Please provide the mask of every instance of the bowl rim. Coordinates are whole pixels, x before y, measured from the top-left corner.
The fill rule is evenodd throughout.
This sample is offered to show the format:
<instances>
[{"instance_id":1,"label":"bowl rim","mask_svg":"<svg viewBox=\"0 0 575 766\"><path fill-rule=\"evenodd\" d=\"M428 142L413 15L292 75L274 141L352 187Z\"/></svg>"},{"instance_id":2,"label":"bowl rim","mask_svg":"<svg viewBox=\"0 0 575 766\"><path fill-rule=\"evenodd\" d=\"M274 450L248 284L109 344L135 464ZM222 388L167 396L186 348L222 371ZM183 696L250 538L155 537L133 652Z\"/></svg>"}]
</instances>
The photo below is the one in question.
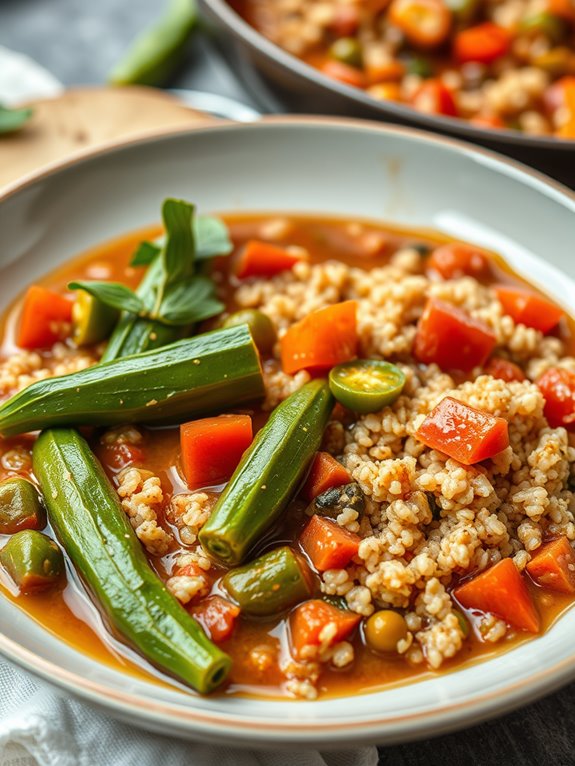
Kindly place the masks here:
<instances>
[{"instance_id":1,"label":"bowl rim","mask_svg":"<svg viewBox=\"0 0 575 766\"><path fill-rule=\"evenodd\" d=\"M181 734L209 741L217 739L261 747L280 744L287 747L311 745L336 746L383 741L388 744L444 733L509 711L556 689L575 677L574 654L502 688L476 694L464 701L443 703L432 710L403 714L386 714L382 717L356 721L343 721L339 718L310 721L284 719L266 722L250 720L231 712L202 711L124 691L119 691L80 675L41 657L8 637L0 630L0 654L45 681L110 711L127 720L136 714L141 723L159 726L164 722ZM374 121L345 118L290 117L269 117L254 124L221 123L176 130L162 130L137 138L111 141L104 146L84 150L32 173L0 190L0 205L37 183L77 166L84 166L95 160L139 145L168 143L185 137L216 132L272 130L292 127L296 129L345 129L405 137L412 141L446 148L459 155L480 160L495 172L514 179L551 198L575 214L575 192L538 172L494 152L457 140L411 128L390 126ZM320 701L315 704L322 705L329 701Z\"/></svg>"},{"instance_id":2,"label":"bowl rim","mask_svg":"<svg viewBox=\"0 0 575 766\"><path fill-rule=\"evenodd\" d=\"M265 56L267 60L286 69L322 89L344 98L348 102L354 103L380 113L383 119L387 117L425 129L444 132L461 137L470 141L486 141L492 144L499 142L511 146L563 152L575 150L575 141L548 136L535 136L508 129L487 129L472 124L467 120L423 113L399 102L387 101L379 101L363 91L329 77L271 41L248 23L229 4L226 0L200 0L227 30L256 52Z\"/></svg>"}]
</instances>

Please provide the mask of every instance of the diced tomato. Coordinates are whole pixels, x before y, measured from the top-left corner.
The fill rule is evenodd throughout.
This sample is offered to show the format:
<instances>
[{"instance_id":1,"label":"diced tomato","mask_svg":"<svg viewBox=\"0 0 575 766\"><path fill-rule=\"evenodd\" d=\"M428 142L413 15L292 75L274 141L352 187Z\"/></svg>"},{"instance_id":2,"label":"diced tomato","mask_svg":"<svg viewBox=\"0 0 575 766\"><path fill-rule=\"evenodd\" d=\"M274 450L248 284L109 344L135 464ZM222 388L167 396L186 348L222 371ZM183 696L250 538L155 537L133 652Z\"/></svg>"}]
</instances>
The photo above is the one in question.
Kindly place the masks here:
<instances>
[{"instance_id":1,"label":"diced tomato","mask_svg":"<svg viewBox=\"0 0 575 766\"><path fill-rule=\"evenodd\" d=\"M483 365L492 352L496 344L496 336L485 323L470 316L462 310L448 303L435 299L430 299L418 323L413 352L418 361L428 364L435 363L444 370L459 370L469 373L474 367Z\"/></svg>"},{"instance_id":2,"label":"diced tomato","mask_svg":"<svg viewBox=\"0 0 575 766\"><path fill-rule=\"evenodd\" d=\"M457 33L454 40L454 50L455 58L461 63L475 62L489 64L507 54L510 48L512 38L507 30L491 22L484 23L465 29Z\"/></svg>"},{"instance_id":3,"label":"diced tomato","mask_svg":"<svg viewBox=\"0 0 575 766\"><path fill-rule=\"evenodd\" d=\"M456 117L458 113L457 107L451 90L439 79L428 79L416 90L410 101L411 105L417 110L425 113Z\"/></svg>"},{"instance_id":4,"label":"diced tomato","mask_svg":"<svg viewBox=\"0 0 575 766\"><path fill-rule=\"evenodd\" d=\"M285 373L292 374L303 369L314 371L325 371L336 365L356 357L358 342L356 319L357 305L355 301L344 301L313 312L303 319L291 326L280 341L282 367Z\"/></svg>"},{"instance_id":5,"label":"diced tomato","mask_svg":"<svg viewBox=\"0 0 575 766\"><path fill-rule=\"evenodd\" d=\"M144 453L142 449L135 445L119 442L118 443L102 445L98 451L98 456L103 464L114 471L118 471L129 465L142 463L144 459Z\"/></svg>"},{"instance_id":6,"label":"diced tomato","mask_svg":"<svg viewBox=\"0 0 575 766\"><path fill-rule=\"evenodd\" d=\"M227 600L217 595L213 595L201 601L198 605L193 607L190 611L194 617L202 626L210 639L216 643L221 643L230 637L234 630L238 618L240 614L240 608Z\"/></svg>"},{"instance_id":7,"label":"diced tomato","mask_svg":"<svg viewBox=\"0 0 575 766\"><path fill-rule=\"evenodd\" d=\"M311 500L332 487L340 486L351 482L351 477L348 471L334 458L327 452L320 451L315 455L307 478L301 492L302 496L307 500Z\"/></svg>"},{"instance_id":8,"label":"diced tomato","mask_svg":"<svg viewBox=\"0 0 575 766\"><path fill-rule=\"evenodd\" d=\"M552 428L563 427L570 431L575 431L575 373L565 369L557 368L549 368L536 382L545 399L544 415Z\"/></svg>"},{"instance_id":9,"label":"diced tomato","mask_svg":"<svg viewBox=\"0 0 575 766\"><path fill-rule=\"evenodd\" d=\"M334 5L333 16L329 24L329 29L335 37L352 37L358 29L360 21L360 14L358 6L350 3Z\"/></svg>"},{"instance_id":10,"label":"diced tomato","mask_svg":"<svg viewBox=\"0 0 575 766\"><path fill-rule=\"evenodd\" d=\"M506 558L462 585L455 589L454 594L459 603L465 608L493 614L504 620L512 627L518 630L536 633L540 631L540 619L528 589L525 581L510 558Z\"/></svg>"},{"instance_id":11,"label":"diced tomato","mask_svg":"<svg viewBox=\"0 0 575 766\"><path fill-rule=\"evenodd\" d=\"M25 296L16 341L19 347L29 349L37 349L46 348L69 336L73 302L58 293L38 285L32 285L28 290Z\"/></svg>"},{"instance_id":12,"label":"diced tomato","mask_svg":"<svg viewBox=\"0 0 575 766\"><path fill-rule=\"evenodd\" d=\"M570 594L575 593L575 552L566 536L562 536L542 545L528 563L526 567L527 572L538 585L558 592Z\"/></svg>"},{"instance_id":13,"label":"diced tomato","mask_svg":"<svg viewBox=\"0 0 575 766\"><path fill-rule=\"evenodd\" d=\"M444 0L393 0L389 6L388 17L389 21L403 32L409 42L418 47L431 48L438 46L446 40L452 24L452 14Z\"/></svg>"},{"instance_id":14,"label":"diced tomato","mask_svg":"<svg viewBox=\"0 0 575 766\"><path fill-rule=\"evenodd\" d=\"M239 463L243 454L253 440L252 422L248 415L220 415L220 416L192 421L181 425L180 430L181 458L183 471L188 485L191 489L220 483L228 480Z\"/></svg>"},{"instance_id":15,"label":"diced tomato","mask_svg":"<svg viewBox=\"0 0 575 766\"><path fill-rule=\"evenodd\" d=\"M430 448L444 453L463 464L471 465L492 457L500 452L509 445L508 425L506 420L481 411L450 397L445 397L429 414L417 430L416 437Z\"/></svg>"},{"instance_id":16,"label":"diced tomato","mask_svg":"<svg viewBox=\"0 0 575 766\"><path fill-rule=\"evenodd\" d=\"M427 267L445 279L457 279L462 277L469 276L479 279L486 276L489 272L489 263L485 254L476 248L462 243L451 243L436 248L432 253L427 262Z\"/></svg>"},{"instance_id":17,"label":"diced tomato","mask_svg":"<svg viewBox=\"0 0 575 766\"><path fill-rule=\"evenodd\" d=\"M332 605L320 600L311 600L298 605L292 612L289 619L289 633L290 645L293 656L297 659L305 659L305 652L302 658L302 652L305 647L312 647L321 645L320 633L327 624L332 623L336 624L336 632L329 645L333 645L348 638L359 623L361 619L360 615L350 611L343 611Z\"/></svg>"},{"instance_id":18,"label":"diced tomato","mask_svg":"<svg viewBox=\"0 0 575 766\"><path fill-rule=\"evenodd\" d=\"M299 543L317 571L322 572L331 569L345 568L357 553L359 548L360 537L338 525L335 521L314 514L299 537Z\"/></svg>"},{"instance_id":19,"label":"diced tomato","mask_svg":"<svg viewBox=\"0 0 575 766\"><path fill-rule=\"evenodd\" d=\"M525 375L520 367L514 363L500 357L492 357L487 363L485 367L485 373L490 375L495 378L510 382L516 381L520 382L525 380Z\"/></svg>"},{"instance_id":20,"label":"diced tomato","mask_svg":"<svg viewBox=\"0 0 575 766\"><path fill-rule=\"evenodd\" d=\"M367 84L366 78L362 70L339 61L332 59L327 59L320 68L323 73L329 77L350 86L358 88L365 88Z\"/></svg>"},{"instance_id":21,"label":"diced tomato","mask_svg":"<svg viewBox=\"0 0 575 766\"><path fill-rule=\"evenodd\" d=\"M249 240L240 253L236 263L236 276L241 279L252 277L270 277L282 272L290 270L303 259L302 254L273 244L257 240Z\"/></svg>"},{"instance_id":22,"label":"diced tomato","mask_svg":"<svg viewBox=\"0 0 575 766\"><path fill-rule=\"evenodd\" d=\"M541 296L526 289L501 285L494 288L498 299L502 305L505 313L512 317L515 322L540 331L545 334L555 327L564 315L563 311L552 302Z\"/></svg>"}]
</instances>

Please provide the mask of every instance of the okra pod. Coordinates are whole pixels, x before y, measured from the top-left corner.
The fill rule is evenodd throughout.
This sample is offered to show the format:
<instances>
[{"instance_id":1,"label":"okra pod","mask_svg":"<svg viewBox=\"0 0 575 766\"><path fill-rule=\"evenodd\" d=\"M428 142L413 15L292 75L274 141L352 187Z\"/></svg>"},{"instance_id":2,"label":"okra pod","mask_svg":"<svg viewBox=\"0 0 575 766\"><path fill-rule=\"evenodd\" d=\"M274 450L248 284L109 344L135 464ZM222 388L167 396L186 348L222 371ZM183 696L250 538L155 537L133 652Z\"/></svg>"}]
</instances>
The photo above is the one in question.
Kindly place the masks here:
<instances>
[{"instance_id":1,"label":"okra pod","mask_svg":"<svg viewBox=\"0 0 575 766\"><path fill-rule=\"evenodd\" d=\"M30 594L47 590L57 584L64 571L64 561L62 552L56 543L39 531L29 529L14 534L0 552L0 562L22 593Z\"/></svg>"},{"instance_id":2,"label":"okra pod","mask_svg":"<svg viewBox=\"0 0 575 766\"><path fill-rule=\"evenodd\" d=\"M325 427L330 417L334 402L326 380L315 380L306 384L283 402L272 412L266 425L261 429L245 454L217 502L209 519L199 534L200 543L210 555L230 567L241 563L252 547L281 514L299 487L320 444Z\"/></svg>"},{"instance_id":3,"label":"okra pod","mask_svg":"<svg viewBox=\"0 0 575 766\"><path fill-rule=\"evenodd\" d=\"M103 426L127 423L146 423L166 425L259 399L265 392L258 353L247 326L217 330L172 344L163 348L102 364L71 374L35 382L0 405L0 434L5 436L57 426L72 425L96 425Z\"/></svg>"},{"instance_id":4,"label":"okra pod","mask_svg":"<svg viewBox=\"0 0 575 766\"><path fill-rule=\"evenodd\" d=\"M231 664L230 658L209 640L199 625L167 590L150 567L140 544L122 509L116 492L84 439L74 429L52 429L42 433L33 447L33 467L45 497L49 519L56 534L83 580L100 605L111 625L150 662L201 692L209 692L224 680Z\"/></svg>"},{"instance_id":5,"label":"okra pod","mask_svg":"<svg viewBox=\"0 0 575 766\"><path fill-rule=\"evenodd\" d=\"M13 477L0 482L0 534L13 534L26 529L42 529L46 523L46 514L38 492L31 482L21 477Z\"/></svg>"}]
</instances>

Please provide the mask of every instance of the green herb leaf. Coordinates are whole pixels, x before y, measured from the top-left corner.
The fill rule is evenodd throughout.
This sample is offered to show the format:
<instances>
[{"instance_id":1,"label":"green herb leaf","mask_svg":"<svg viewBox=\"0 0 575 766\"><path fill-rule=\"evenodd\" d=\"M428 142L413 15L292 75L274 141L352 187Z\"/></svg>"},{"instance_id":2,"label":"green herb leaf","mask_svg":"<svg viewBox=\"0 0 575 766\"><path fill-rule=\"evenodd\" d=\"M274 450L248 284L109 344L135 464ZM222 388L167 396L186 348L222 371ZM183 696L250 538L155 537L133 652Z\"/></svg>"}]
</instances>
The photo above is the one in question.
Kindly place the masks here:
<instances>
[{"instance_id":1,"label":"green herb leaf","mask_svg":"<svg viewBox=\"0 0 575 766\"><path fill-rule=\"evenodd\" d=\"M147 241L143 241L139 245L130 262L130 266L136 267L139 266L149 266L154 259L161 251L161 245Z\"/></svg>"},{"instance_id":2,"label":"green herb leaf","mask_svg":"<svg viewBox=\"0 0 575 766\"><path fill-rule=\"evenodd\" d=\"M228 255L233 249L233 245L229 237L227 227L220 219L208 216L198 216L194 222L194 229L196 248L196 260L203 260L218 256Z\"/></svg>"},{"instance_id":3,"label":"green herb leaf","mask_svg":"<svg viewBox=\"0 0 575 766\"><path fill-rule=\"evenodd\" d=\"M166 199L163 204L162 214L166 235L166 240L162 253L164 269L164 287L177 283L186 278L193 276L195 264L194 262L195 248L193 226L194 206L182 200Z\"/></svg>"},{"instance_id":4,"label":"green herb leaf","mask_svg":"<svg viewBox=\"0 0 575 766\"><path fill-rule=\"evenodd\" d=\"M9 133L19 130L31 117L33 113L32 108L10 109L0 105L0 134Z\"/></svg>"},{"instance_id":5,"label":"green herb leaf","mask_svg":"<svg viewBox=\"0 0 575 766\"><path fill-rule=\"evenodd\" d=\"M144 313L146 308L142 299L126 286L120 283L100 281L78 281L69 283L68 289L73 290L84 290L94 296L102 303L117 309L140 315Z\"/></svg>"},{"instance_id":6,"label":"green herb leaf","mask_svg":"<svg viewBox=\"0 0 575 766\"><path fill-rule=\"evenodd\" d=\"M205 320L222 312L225 307L216 297L214 284L208 276L196 276L190 279L182 281L168 288L164 296L161 307L161 312L158 318L164 323L172 325L186 325Z\"/></svg>"}]
</instances>

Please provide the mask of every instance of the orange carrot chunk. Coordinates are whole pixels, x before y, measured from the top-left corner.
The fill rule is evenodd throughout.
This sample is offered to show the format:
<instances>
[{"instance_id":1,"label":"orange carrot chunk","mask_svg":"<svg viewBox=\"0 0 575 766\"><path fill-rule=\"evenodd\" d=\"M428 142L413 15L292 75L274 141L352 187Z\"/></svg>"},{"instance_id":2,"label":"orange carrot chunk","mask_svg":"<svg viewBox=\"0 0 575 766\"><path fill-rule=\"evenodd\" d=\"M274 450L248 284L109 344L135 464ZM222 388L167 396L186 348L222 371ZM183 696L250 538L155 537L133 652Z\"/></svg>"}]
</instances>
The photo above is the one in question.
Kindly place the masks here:
<instances>
[{"instance_id":1,"label":"orange carrot chunk","mask_svg":"<svg viewBox=\"0 0 575 766\"><path fill-rule=\"evenodd\" d=\"M564 315L563 311L552 302L526 289L501 285L494 288L498 298L506 314L512 317L515 322L540 331L545 334L555 327Z\"/></svg>"},{"instance_id":2,"label":"orange carrot chunk","mask_svg":"<svg viewBox=\"0 0 575 766\"><path fill-rule=\"evenodd\" d=\"M562 426L570 431L575 431L575 373L565 369L557 368L549 368L536 382L545 399L544 413L551 427L556 428Z\"/></svg>"},{"instance_id":3,"label":"orange carrot chunk","mask_svg":"<svg viewBox=\"0 0 575 766\"><path fill-rule=\"evenodd\" d=\"M289 621L289 633L290 645L293 656L297 659L306 659L304 648L319 646L321 642L320 635L323 629L328 624L333 622L336 626L336 632L329 644L333 645L348 638L361 620L361 616L351 611L343 611L332 605L320 600L310 600L299 605L292 611Z\"/></svg>"},{"instance_id":4,"label":"orange carrot chunk","mask_svg":"<svg viewBox=\"0 0 575 766\"><path fill-rule=\"evenodd\" d=\"M334 458L327 452L320 451L316 453L307 478L301 492L302 496L307 500L311 500L331 488L351 482L351 476L347 470Z\"/></svg>"},{"instance_id":5,"label":"orange carrot chunk","mask_svg":"<svg viewBox=\"0 0 575 766\"><path fill-rule=\"evenodd\" d=\"M413 352L417 360L428 364L435 363L444 370L460 370L468 373L476 366L483 365L495 347L496 337L488 326L481 321L474 319L457 307L436 299L430 299L418 323Z\"/></svg>"},{"instance_id":6,"label":"orange carrot chunk","mask_svg":"<svg viewBox=\"0 0 575 766\"><path fill-rule=\"evenodd\" d=\"M237 466L244 452L252 442L253 437L251 417L245 415L223 415L193 421L180 425L181 462L186 482L191 489L221 483L229 479Z\"/></svg>"},{"instance_id":7,"label":"orange carrot chunk","mask_svg":"<svg viewBox=\"0 0 575 766\"><path fill-rule=\"evenodd\" d=\"M417 430L416 437L429 447L444 453L463 464L471 465L496 455L509 445L508 425L506 420L478 410L450 397L445 397L431 412Z\"/></svg>"},{"instance_id":8,"label":"orange carrot chunk","mask_svg":"<svg viewBox=\"0 0 575 766\"><path fill-rule=\"evenodd\" d=\"M568 594L575 594L575 552L565 535L542 545L537 551L526 567L527 572L537 584L548 589Z\"/></svg>"},{"instance_id":9,"label":"orange carrot chunk","mask_svg":"<svg viewBox=\"0 0 575 766\"><path fill-rule=\"evenodd\" d=\"M240 608L227 600L217 595L213 595L205 599L190 610L195 619L201 624L210 639L216 643L220 643L230 637L233 632L238 618L240 614Z\"/></svg>"},{"instance_id":10,"label":"orange carrot chunk","mask_svg":"<svg viewBox=\"0 0 575 766\"><path fill-rule=\"evenodd\" d=\"M401 30L409 42L417 47L432 48L442 44L448 36L452 22L452 14L444 0L393 0L389 6L388 17L390 22Z\"/></svg>"},{"instance_id":11,"label":"orange carrot chunk","mask_svg":"<svg viewBox=\"0 0 575 766\"><path fill-rule=\"evenodd\" d=\"M507 30L490 22L486 22L463 30L455 36L454 45L455 58L461 63L474 62L488 64L503 56L508 52L511 42L511 37Z\"/></svg>"},{"instance_id":12,"label":"orange carrot chunk","mask_svg":"<svg viewBox=\"0 0 575 766\"><path fill-rule=\"evenodd\" d=\"M356 313L357 305L355 301L344 301L313 312L303 319L291 326L280 340L282 368L287 374L292 374L302 369L319 372L327 370L336 365L356 357L358 341L356 322Z\"/></svg>"},{"instance_id":13,"label":"orange carrot chunk","mask_svg":"<svg viewBox=\"0 0 575 766\"><path fill-rule=\"evenodd\" d=\"M32 285L28 290L25 296L16 341L21 348L32 349L46 348L69 335L72 316L72 301L53 291L37 285Z\"/></svg>"},{"instance_id":14,"label":"orange carrot chunk","mask_svg":"<svg viewBox=\"0 0 575 766\"><path fill-rule=\"evenodd\" d=\"M245 245L236 262L236 276L241 279L249 277L269 277L290 269L302 260L302 255L282 247L258 240L250 240Z\"/></svg>"},{"instance_id":15,"label":"orange carrot chunk","mask_svg":"<svg viewBox=\"0 0 575 766\"><path fill-rule=\"evenodd\" d=\"M503 380L507 382L520 381L525 381L525 375L519 366L507 360L500 357L492 357L487 363L484 369L485 373L490 375L495 378Z\"/></svg>"},{"instance_id":16,"label":"orange carrot chunk","mask_svg":"<svg viewBox=\"0 0 575 766\"><path fill-rule=\"evenodd\" d=\"M489 270L489 263L484 253L477 249L462 243L451 243L439 247L434 250L427 263L428 269L435 272L444 279L456 279L466 276L477 278L485 277Z\"/></svg>"},{"instance_id":17,"label":"orange carrot chunk","mask_svg":"<svg viewBox=\"0 0 575 766\"><path fill-rule=\"evenodd\" d=\"M359 88L366 88L367 82L364 73L357 68L336 60L329 59L320 67L321 71L327 76L344 84Z\"/></svg>"},{"instance_id":18,"label":"orange carrot chunk","mask_svg":"<svg viewBox=\"0 0 575 766\"><path fill-rule=\"evenodd\" d=\"M314 514L299 537L299 543L317 571L322 572L331 569L337 569L345 567L358 552L360 540L359 536L341 527L334 521Z\"/></svg>"},{"instance_id":19,"label":"orange carrot chunk","mask_svg":"<svg viewBox=\"0 0 575 766\"><path fill-rule=\"evenodd\" d=\"M540 631L540 619L528 589L525 581L510 558L506 558L462 585L455 589L454 594L456 598L463 607L487 613L492 613L504 620L512 627L519 630L535 633Z\"/></svg>"}]
</instances>

